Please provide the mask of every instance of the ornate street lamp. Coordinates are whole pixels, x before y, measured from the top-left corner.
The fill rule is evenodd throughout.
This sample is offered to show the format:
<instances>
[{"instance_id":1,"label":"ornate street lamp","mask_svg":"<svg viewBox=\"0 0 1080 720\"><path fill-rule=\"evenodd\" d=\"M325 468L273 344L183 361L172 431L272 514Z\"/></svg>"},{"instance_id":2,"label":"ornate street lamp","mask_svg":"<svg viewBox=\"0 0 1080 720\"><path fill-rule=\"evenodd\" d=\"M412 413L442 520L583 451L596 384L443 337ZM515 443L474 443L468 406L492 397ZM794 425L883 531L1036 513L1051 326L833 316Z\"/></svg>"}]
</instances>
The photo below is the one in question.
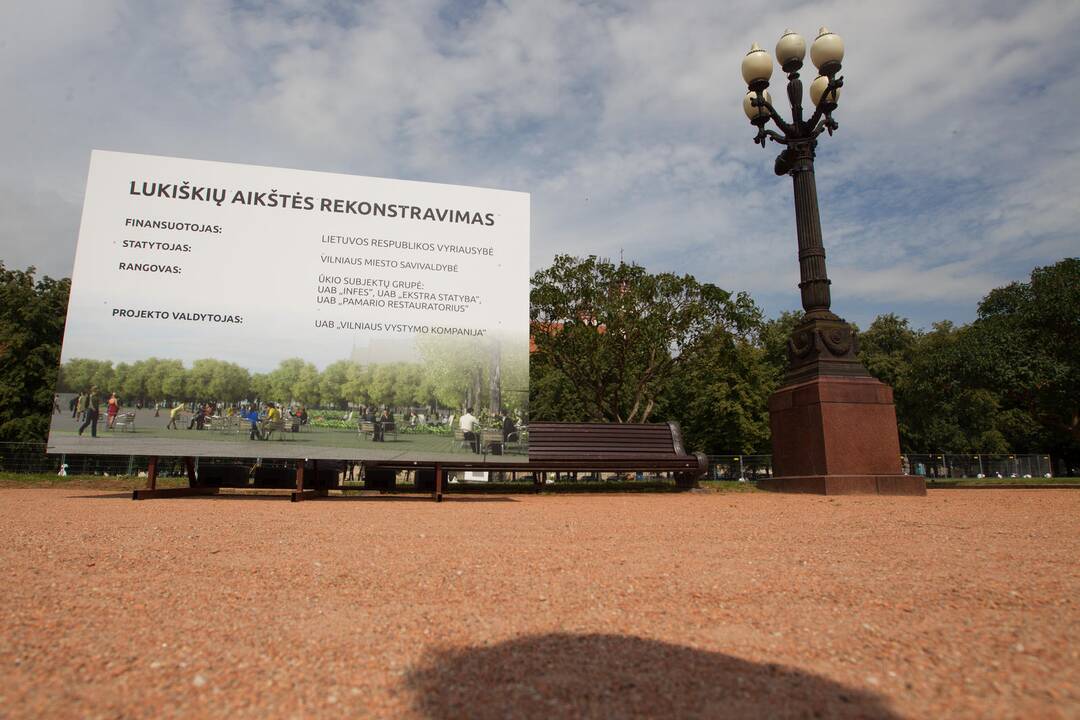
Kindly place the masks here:
<instances>
[{"instance_id":1,"label":"ornate street lamp","mask_svg":"<svg viewBox=\"0 0 1080 720\"><path fill-rule=\"evenodd\" d=\"M814 160L818 136L825 132L832 134L839 126L833 118L843 81L838 75L844 52L843 39L823 27L810 49L811 58L820 73L809 87L813 108L809 119L803 117L803 85L799 75L806 53L806 42L799 34L787 29L776 45L777 62L788 75L787 93L791 108L791 121L785 121L773 105L767 89L773 69L771 56L755 43L742 62L742 74L749 88L743 102L744 112L758 131L754 141L764 147L771 140L786 147L776 159L774 170L777 175L791 175L793 179L801 282L800 287L804 318L789 340L788 349L789 365L786 378L790 382L808 379L819 375L868 376L857 357L857 338L850 326L831 311L830 281L827 276L814 172ZM780 133L765 127L771 122L779 129Z\"/></svg>"},{"instance_id":2,"label":"ornate street lamp","mask_svg":"<svg viewBox=\"0 0 1080 720\"><path fill-rule=\"evenodd\" d=\"M755 43L742 61L742 75L749 89L743 100L743 110L758 132L753 141L764 148L770 139L784 147L773 166L776 175L791 175L793 179L803 317L787 342L788 365L784 384L769 400L775 476L760 485L775 490L827 493L925 494L925 481L901 474L897 427L891 388L871 378L857 357L858 343L854 329L831 311L830 281L827 275L814 172L814 158L819 135L839 129L833 116L844 80L838 76L844 55L843 40L823 26L809 51L819 74L808 88L813 111L804 120L803 85L799 75L806 53L806 41L794 31L786 30L776 45L776 59L788 77L787 94L791 109L791 121L783 120L767 90L773 70L772 57ZM780 132L766 128L772 122Z\"/></svg>"}]
</instances>

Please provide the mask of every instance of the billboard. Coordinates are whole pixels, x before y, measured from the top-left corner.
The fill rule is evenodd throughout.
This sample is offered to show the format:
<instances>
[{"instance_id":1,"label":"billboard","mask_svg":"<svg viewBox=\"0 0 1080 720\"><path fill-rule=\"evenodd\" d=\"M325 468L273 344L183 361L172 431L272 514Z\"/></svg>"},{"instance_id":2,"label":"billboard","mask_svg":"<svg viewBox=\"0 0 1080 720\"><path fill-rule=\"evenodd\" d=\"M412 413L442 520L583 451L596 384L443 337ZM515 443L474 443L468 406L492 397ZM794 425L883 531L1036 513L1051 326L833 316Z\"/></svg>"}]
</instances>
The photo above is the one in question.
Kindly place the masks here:
<instances>
[{"instance_id":1,"label":"billboard","mask_svg":"<svg viewBox=\"0 0 1080 720\"><path fill-rule=\"evenodd\" d=\"M525 460L528 387L529 194L519 192L94 150L91 159L74 267L58 384L61 412L54 414L49 437L49 452L375 460Z\"/></svg>"}]
</instances>

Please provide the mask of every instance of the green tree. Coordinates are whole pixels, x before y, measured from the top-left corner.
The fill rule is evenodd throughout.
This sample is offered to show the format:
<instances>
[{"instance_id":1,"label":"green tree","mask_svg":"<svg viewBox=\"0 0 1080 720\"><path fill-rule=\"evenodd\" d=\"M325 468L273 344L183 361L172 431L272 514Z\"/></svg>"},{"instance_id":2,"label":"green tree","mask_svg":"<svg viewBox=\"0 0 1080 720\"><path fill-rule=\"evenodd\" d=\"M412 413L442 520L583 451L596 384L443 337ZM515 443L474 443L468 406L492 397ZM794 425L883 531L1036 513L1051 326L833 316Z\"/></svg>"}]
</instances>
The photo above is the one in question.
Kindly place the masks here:
<instances>
[{"instance_id":1,"label":"green tree","mask_svg":"<svg viewBox=\"0 0 1080 720\"><path fill-rule=\"evenodd\" d=\"M252 375L251 384L250 399L264 402L271 399L273 395L273 390L269 373L256 373Z\"/></svg>"},{"instance_id":2,"label":"green tree","mask_svg":"<svg viewBox=\"0 0 1080 720\"><path fill-rule=\"evenodd\" d=\"M348 382L350 368L356 364L350 360L341 360L328 365L322 372L319 379L319 393L321 401L325 406L343 409L347 407L349 398L345 391L346 383Z\"/></svg>"},{"instance_id":3,"label":"green tree","mask_svg":"<svg viewBox=\"0 0 1080 720\"><path fill-rule=\"evenodd\" d=\"M549 361L546 355L533 353L530 359L529 382L529 411L531 419L567 422L582 422L590 420L592 416L577 387L572 381Z\"/></svg>"},{"instance_id":4,"label":"green tree","mask_svg":"<svg viewBox=\"0 0 1080 720\"><path fill-rule=\"evenodd\" d=\"M745 454L769 452L771 436L767 406L768 398L779 385L780 375L767 359L767 351L759 344L740 336L719 334L689 361L675 370L670 386L663 396L659 407L664 417L677 418L681 423L684 441L688 449L716 454L730 452Z\"/></svg>"},{"instance_id":5,"label":"green tree","mask_svg":"<svg viewBox=\"0 0 1080 720\"><path fill-rule=\"evenodd\" d=\"M320 375L315 365L307 362L300 369L296 381L293 386L291 399L306 405L314 405L318 403L320 398Z\"/></svg>"},{"instance_id":6,"label":"green tree","mask_svg":"<svg viewBox=\"0 0 1080 720\"><path fill-rule=\"evenodd\" d=\"M978 354L970 327L957 328L949 321L934 323L931 331L921 335L911 354L911 362L901 375L894 389L902 449L907 452L1006 452L1009 448L998 426L1000 403L996 394L972 381L972 360Z\"/></svg>"},{"instance_id":7,"label":"green tree","mask_svg":"<svg viewBox=\"0 0 1080 720\"><path fill-rule=\"evenodd\" d=\"M277 368L269 374L269 388L271 397L265 399L286 403L294 400L305 403L317 403L319 396L319 374L314 365L306 362L299 358L291 358L281 362Z\"/></svg>"},{"instance_id":8,"label":"green tree","mask_svg":"<svg viewBox=\"0 0 1080 720\"><path fill-rule=\"evenodd\" d=\"M214 359L199 359L194 362L187 378L187 388L189 399L236 402L248 397L250 393L251 381L249 372L236 364Z\"/></svg>"},{"instance_id":9,"label":"green tree","mask_svg":"<svg viewBox=\"0 0 1080 720\"><path fill-rule=\"evenodd\" d=\"M66 362L61 369L59 387L64 392L83 392L93 385L103 390L112 386L115 378L115 371L111 361L105 361L80 358L73 358Z\"/></svg>"},{"instance_id":10,"label":"green tree","mask_svg":"<svg viewBox=\"0 0 1080 720\"><path fill-rule=\"evenodd\" d=\"M804 313L797 311L783 311L779 317L767 320L762 323L758 331L758 343L763 351L763 360L772 370L778 382L782 380L786 371L788 362L787 355L787 344L792 332L802 319Z\"/></svg>"},{"instance_id":11,"label":"green tree","mask_svg":"<svg viewBox=\"0 0 1080 720\"><path fill-rule=\"evenodd\" d=\"M0 441L41 442L47 435L53 404L70 281L49 278L35 279L35 270L32 266L25 271L7 270L0 261Z\"/></svg>"},{"instance_id":12,"label":"green tree","mask_svg":"<svg viewBox=\"0 0 1080 720\"><path fill-rule=\"evenodd\" d=\"M1080 258L1066 258L1051 266L1034 268L1028 282L1016 282L990 292L979 305L977 320L971 325L971 352L967 362L970 381L995 393L1008 413L1002 428L1016 451L1048 451L1074 466L1080 465L1080 299Z\"/></svg>"},{"instance_id":13,"label":"green tree","mask_svg":"<svg viewBox=\"0 0 1080 720\"><path fill-rule=\"evenodd\" d=\"M369 390L372 380L372 370L370 366L365 367L358 364L351 364L347 370L347 380L343 388L344 396L352 403L358 405L368 405L373 401Z\"/></svg>"},{"instance_id":14,"label":"green tree","mask_svg":"<svg viewBox=\"0 0 1080 720\"><path fill-rule=\"evenodd\" d=\"M689 275L679 276L669 273L650 274L641 266L624 263L615 264L593 256L583 259L563 255L556 257L551 267L535 273L532 279L531 322L537 352L575 386L590 419L620 422L647 422L652 416L659 398L673 374L722 333L748 336L761 321L760 313L746 294L734 295L708 283L700 283Z\"/></svg>"},{"instance_id":15,"label":"green tree","mask_svg":"<svg viewBox=\"0 0 1080 720\"><path fill-rule=\"evenodd\" d=\"M155 386L160 388L158 397L173 401L187 398L186 385L186 372L181 360L167 359L158 361L156 368L157 378Z\"/></svg>"},{"instance_id":16,"label":"green tree","mask_svg":"<svg viewBox=\"0 0 1080 720\"><path fill-rule=\"evenodd\" d=\"M486 347L472 339L443 337L424 337L417 342L427 377L427 383L431 388L435 401L443 406L458 410L472 405L475 410L480 410L485 376L488 365L489 353Z\"/></svg>"},{"instance_id":17,"label":"green tree","mask_svg":"<svg viewBox=\"0 0 1080 720\"><path fill-rule=\"evenodd\" d=\"M894 388L900 386L911 363L913 355L919 341L919 334L910 327L908 319L892 314L877 316L866 331L859 334L860 351L859 358L871 375Z\"/></svg>"}]
</instances>

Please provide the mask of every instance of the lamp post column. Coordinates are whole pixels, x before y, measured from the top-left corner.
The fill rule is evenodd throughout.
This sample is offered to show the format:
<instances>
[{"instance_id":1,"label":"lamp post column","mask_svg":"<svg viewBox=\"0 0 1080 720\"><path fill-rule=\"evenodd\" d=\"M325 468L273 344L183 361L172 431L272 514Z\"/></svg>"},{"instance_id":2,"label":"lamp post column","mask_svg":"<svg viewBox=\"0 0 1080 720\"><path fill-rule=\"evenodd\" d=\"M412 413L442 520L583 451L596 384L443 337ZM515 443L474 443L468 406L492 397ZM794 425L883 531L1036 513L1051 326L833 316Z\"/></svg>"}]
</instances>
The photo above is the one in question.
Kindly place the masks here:
<instances>
[{"instance_id":1,"label":"lamp post column","mask_svg":"<svg viewBox=\"0 0 1080 720\"><path fill-rule=\"evenodd\" d=\"M815 140L790 145L797 235L800 269L800 285L802 307L808 316L831 316L830 281L827 275L814 172L814 162Z\"/></svg>"},{"instance_id":2,"label":"lamp post column","mask_svg":"<svg viewBox=\"0 0 1080 720\"><path fill-rule=\"evenodd\" d=\"M809 121L802 118L802 86L799 75L806 49L803 38L788 30L777 44L777 58L788 77L787 93L792 109L791 122L782 120L767 93L773 62L767 53L755 44L742 62L742 73L748 88L742 108L759 133L754 141L763 147L769 139L786 147L774 164L776 175L792 175L800 273L799 287L804 314L787 342L788 366L783 384L769 399L774 475L758 484L765 489L787 492L901 494L925 495L925 480L902 474L896 418L891 388L871 377L858 358L858 339L853 327L831 311L831 283L827 274L814 170L817 137L826 130L831 135L839 126L831 119L844 81L836 76L843 58L843 42L823 27L811 49L811 58L821 73L809 87L814 109ZM780 132L765 129L772 122Z\"/></svg>"}]
</instances>

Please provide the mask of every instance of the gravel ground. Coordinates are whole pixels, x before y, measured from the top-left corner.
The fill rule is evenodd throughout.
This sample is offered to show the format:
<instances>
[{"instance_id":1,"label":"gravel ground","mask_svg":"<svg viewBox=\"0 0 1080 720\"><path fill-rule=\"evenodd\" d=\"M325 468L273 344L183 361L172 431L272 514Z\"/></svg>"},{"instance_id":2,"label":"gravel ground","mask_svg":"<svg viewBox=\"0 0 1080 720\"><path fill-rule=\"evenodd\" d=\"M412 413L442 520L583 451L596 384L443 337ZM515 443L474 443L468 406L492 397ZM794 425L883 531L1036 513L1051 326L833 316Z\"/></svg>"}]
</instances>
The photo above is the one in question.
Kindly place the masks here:
<instances>
[{"instance_id":1,"label":"gravel ground","mask_svg":"<svg viewBox=\"0 0 1080 720\"><path fill-rule=\"evenodd\" d=\"M571 717L1080 717L1080 491L931 491L927 498L824 497L745 494L466 497L441 503L376 497L290 504L278 498L191 498L131 502L125 494L75 489L0 489L0 717L414 717L418 718Z\"/></svg>"}]
</instances>

